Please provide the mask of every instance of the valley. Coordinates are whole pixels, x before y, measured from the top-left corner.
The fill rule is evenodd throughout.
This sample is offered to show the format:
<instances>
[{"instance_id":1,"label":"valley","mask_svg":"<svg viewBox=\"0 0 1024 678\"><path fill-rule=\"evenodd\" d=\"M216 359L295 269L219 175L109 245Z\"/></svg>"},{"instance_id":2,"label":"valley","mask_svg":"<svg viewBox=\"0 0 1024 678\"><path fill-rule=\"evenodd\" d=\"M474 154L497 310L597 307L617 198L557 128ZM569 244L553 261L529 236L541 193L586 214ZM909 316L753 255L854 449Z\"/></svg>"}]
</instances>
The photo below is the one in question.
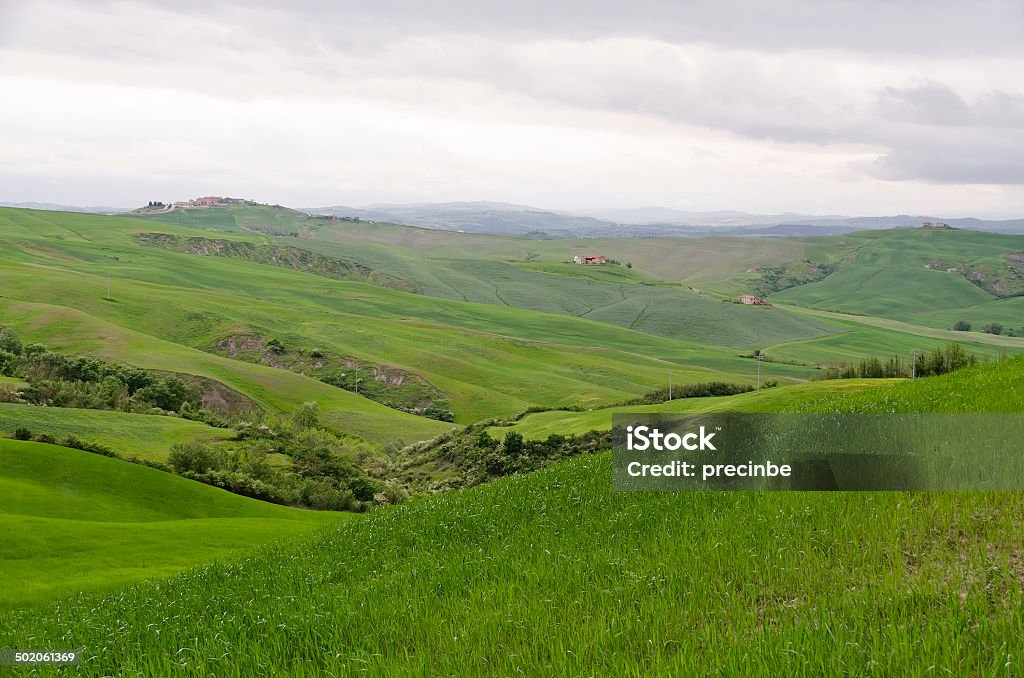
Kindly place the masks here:
<instances>
[{"instance_id":1,"label":"valley","mask_svg":"<svg viewBox=\"0 0 1024 678\"><path fill-rule=\"evenodd\" d=\"M888 642L913 623L933 650L965 600L985 620L963 633L950 665L976 668L986 647L1020 621L993 601L979 572L997 573L1000 596L1019 600L1018 538L994 540L1021 519L1013 496L863 493L849 499L814 494L650 496L613 493L608 476L611 413L957 411L1018 412L1024 325L1013 256L1024 250L1024 236L914 229L776 238L741 237L533 240L310 216L281 207L249 204L111 216L0 208L0 397L1 525L17 544L0 558L13 589L0 598L0 646L26 634L53 639L72 618L71 642L98 649L95 664L120 673L166 674L187 637L202 639L190 652L229 658L234 671L294 672L297 660L309 675L337 675L361 666L383 671L457 665L467 652L495 671L572 672L584 665L617 673L639 662L653 670L690 671L693 654L652 648L712 648L723 671L785 661L794 638L811 648L799 666L825 671L834 656L900 667L908 647ZM140 400L103 376L120 370L191 384L193 399L174 408ZM907 366L914 356L942 355L953 344L965 359L941 377L856 373L875 362ZM46 355L93 368L93 374L55 375ZM500 628L520 651L493 653L482 641ZM742 573L731 594L700 563ZM930 536L950 531L967 547L960 557ZM590 251L614 260L601 265L572 264L572 257ZM711 633L708 615L735 620L737 630ZM968 579L958 585L942 573L957 557ZM130 612L134 620L126 633L111 635L111 620ZM279 647L260 632L266 622L287 630ZM555 633L542 638L528 630L538 617ZM736 304L739 295L764 295L766 305ZM320 641L347 649L330 657L317 651ZM397 646L415 647L419 659L396 655ZM75 407L44 400L58 393ZM441 634L465 644L437 645ZM574 598L582 586L601 595ZM174 605L188 614L169 622Z\"/></svg>"}]
</instances>

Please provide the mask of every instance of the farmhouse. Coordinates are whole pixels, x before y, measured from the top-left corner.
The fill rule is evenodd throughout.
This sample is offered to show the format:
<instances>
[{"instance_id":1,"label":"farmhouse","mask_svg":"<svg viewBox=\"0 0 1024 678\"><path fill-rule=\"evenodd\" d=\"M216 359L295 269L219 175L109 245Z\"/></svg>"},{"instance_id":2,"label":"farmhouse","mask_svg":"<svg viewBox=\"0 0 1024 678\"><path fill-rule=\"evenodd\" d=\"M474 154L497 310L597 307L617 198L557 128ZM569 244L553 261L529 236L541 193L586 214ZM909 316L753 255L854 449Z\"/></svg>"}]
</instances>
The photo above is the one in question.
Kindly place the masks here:
<instances>
[{"instance_id":1,"label":"farmhouse","mask_svg":"<svg viewBox=\"0 0 1024 678\"><path fill-rule=\"evenodd\" d=\"M225 199L217 196L206 196L184 201L179 201L174 203L174 207L184 209L206 208L215 207L223 207L227 206Z\"/></svg>"},{"instance_id":2,"label":"farmhouse","mask_svg":"<svg viewBox=\"0 0 1024 678\"><path fill-rule=\"evenodd\" d=\"M737 298L736 303L748 305L772 306L772 304L765 299L752 295L741 295Z\"/></svg>"},{"instance_id":3,"label":"farmhouse","mask_svg":"<svg viewBox=\"0 0 1024 678\"><path fill-rule=\"evenodd\" d=\"M585 254L583 255L578 255L573 257L573 263L585 265L598 265L606 263L606 256L595 254Z\"/></svg>"}]
</instances>

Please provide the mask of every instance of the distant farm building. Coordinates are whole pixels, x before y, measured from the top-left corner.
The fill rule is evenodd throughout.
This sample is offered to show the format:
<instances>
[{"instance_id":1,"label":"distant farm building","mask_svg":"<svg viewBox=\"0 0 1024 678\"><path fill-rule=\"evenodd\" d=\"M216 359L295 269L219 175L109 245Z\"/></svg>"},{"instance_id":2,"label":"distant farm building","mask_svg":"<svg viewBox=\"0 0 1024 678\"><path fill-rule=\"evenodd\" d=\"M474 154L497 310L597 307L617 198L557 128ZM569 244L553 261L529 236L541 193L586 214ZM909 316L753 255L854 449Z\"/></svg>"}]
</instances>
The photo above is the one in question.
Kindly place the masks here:
<instances>
[{"instance_id":1,"label":"distant farm building","mask_svg":"<svg viewBox=\"0 0 1024 678\"><path fill-rule=\"evenodd\" d=\"M582 255L573 256L573 263L585 265L598 265L606 263L606 257L602 255L592 254L586 254Z\"/></svg>"},{"instance_id":2,"label":"distant farm building","mask_svg":"<svg viewBox=\"0 0 1024 678\"><path fill-rule=\"evenodd\" d=\"M953 227L946 223L942 222L934 222L926 221L922 223L922 228L931 229L948 229L952 230Z\"/></svg>"},{"instance_id":3,"label":"distant farm building","mask_svg":"<svg viewBox=\"0 0 1024 678\"><path fill-rule=\"evenodd\" d=\"M215 196L206 196L184 201L179 201L174 203L174 208L185 209L208 208L215 207L227 207L226 199Z\"/></svg>"},{"instance_id":4,"label":"distant farm building","mask_svg":"<svg viewBox=\"0 0 1024 678\"><path fill-rule=\"evenodd\" d=\"M752 295L742 295L736 298L736 303L747 305L772 306L772 304L765 299Z\"/></svg>"}]
</instances>

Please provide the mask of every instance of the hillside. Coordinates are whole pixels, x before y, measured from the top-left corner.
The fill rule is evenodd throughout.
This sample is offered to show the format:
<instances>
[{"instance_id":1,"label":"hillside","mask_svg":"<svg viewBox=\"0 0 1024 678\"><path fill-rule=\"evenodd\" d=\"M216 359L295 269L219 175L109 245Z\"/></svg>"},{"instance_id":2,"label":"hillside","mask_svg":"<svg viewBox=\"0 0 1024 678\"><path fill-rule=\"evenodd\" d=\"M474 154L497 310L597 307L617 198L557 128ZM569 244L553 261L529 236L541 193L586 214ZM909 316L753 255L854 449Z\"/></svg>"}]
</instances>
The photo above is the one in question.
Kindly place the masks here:
<instances>
[{"instance_id":1,"label":"hillside","mask_svg":"<svg viewBox=\"0 0 1024 678\"><path fill-rule=\"evenodd\" d=\"M7 544L0 554L5 586L0 591L0 610L37 604L84 591L106 591L148 578L162 578L205 562L253 549L258 544L313 530L342 517L337 514L291 509L249 499L153 469L76 450L49 445L0 439L0 528Z\"/></svg>"},{"instance_id":2,"label":"hillside","mask_svg":"<svg viewBox=\"0 0 1024 678\"><path fill-rule=\"evenodd\" d=\"M12 436L18 427L28 428L33 435L48 434L58 439L71 436L109 447L123 456L147 459L164 459L172 445L192 440L211 441L223 441L235 435L230 430L214 428L202 423L173 417L57 407L43 407L24 404L0 403L0 436Z\"/></svg>"},{"instance_id":3,"label":"hillside","mask_svg":"<svg viewBox=\"0 0 1024 678\"><path fill-rule=\"evenodd\" d=\"M866 398L872 398L870 390L888 384L891 380L878 379L818 381L774 388L731 396L684 398L653 405L636 405L598 409L584 412L571 412L563 410L554 410L529 414L512 425L488 427L487 431L493 438L502 439L509 431L515 431L527 439L541 440L551 435L577 435L592 431L610 431L612 427L612 414L617 413L641 412L678 413L697 413L717 411L768 412L781 411L796 404L838 393L844 394L869 388Z\"/></svg>"},{"instance_id":4,"label":"hillside","mask_svg":"<svg viewBox=\"0 0 1024 678\"><path fill-rule=\"evenodd\" d=\"M1013 493L627 493L611 491L608 454L600 454L467 491L432 497L349 521L321 536L268 547L249 557L208 566L165 583L136 585L107 598L91 596L0 618L0 646L28 637L86 647L93 656L86 673L278 673L332 675L358 670L385 673L609 673L836 674L859 666L888 675L935 671L964 675L999 673L1021 653L1024 593L1019 555L1024 551L1021 504ZM987 397L1020 378L1024 365L1019 359L931 379L833 396L828 407L911 407L928 401L915 396L940 389L952 411L1000 409L1004 402Z\"/></svg>"},{"instance_id":5,"label":"hillside","mask_svg":"<svg viewBox=\"0 0 1024 678\"><path fill-rule=\"evenodd\" d=\"M772 300L822 309L913 320L918 314L965 308L986 304L1000 297L1008 297L1024 293L1024 267L1016 260L1024 248L1024 237L953 230L923 229L900 230L857 234L861 244L857 249L854 260L819 282L793 287L772 295Z\"/></svg>"},{"instance_id":6,"label":"hillside","mask_svg":"<svg viewBox=\"0 0 1024 678\"><path fill-rule=\"evenodd\" d=\"M603 272L583 274L581 268L531 260L531 254L517 262L452 257L466 251L461 242L458 249L433 250L418 246L381 249L348 242L340 248L329 241L334 233L369 230L374 233L396 230L418 236L424 231L382 224L336 222L322 225L298 238L286 238L278 245L260 245L238 241L146 233L138 236L142 241L176 251L268 261L271 253L275 264L307 270L342 279L363 280L391 288L419 292L440 298L506 306L591 319L658 336L747 349L761 345L821 336L832 331L828 326L781 311L757 312L720 304L718 299L708 299L680 286L629 285L634 282L653 283L659 280L620 266L599 267ZM224 230L218 209L185 211L197 213L186 223L209 230ZM275 219L271 211L263 221ZM492 239L494 244L500 247L502 239ZM518 241L519 248L529 241ZM618 268L620 275L609 272Z\"/></svg>"},{"instance_id":7,"label":"hillside","mask_svg":"<svg viewBox=\"0 0 1024 678\"><path fill-rule=\"evenodd\" d=\"M307 400L317 400L339 427L375 441L389 442L399 435L407 442L446 430L440 422L395 412L351 393L287 371L211 355L225 338L242 334L279 339L287 346L322 350L377 365L387 365L413 372L447 396L459 422L521 411L531 405L552 406L619 401L660 384L668 361L680 365L676 378L696 380L705 375L749 379L749 364L732 350L655 336L589 320L507 307L436 299L239 259L197 256L140 245L132 236L153 226L130 218L0 210L0 239L12 245L0 255L0 267L10 287L0 303L12 325L30 341L39 341L67 350L98 353L148 368L196 373L221 382L264 406L285 412ZM769 368L780 379L800 378L807 371L790 365ZM107 272L112 274L112 301L105 301ZM254 237L224 234L221 239ZM718 309L717 302L698 301Z\"/></svg>"}]
</instances>

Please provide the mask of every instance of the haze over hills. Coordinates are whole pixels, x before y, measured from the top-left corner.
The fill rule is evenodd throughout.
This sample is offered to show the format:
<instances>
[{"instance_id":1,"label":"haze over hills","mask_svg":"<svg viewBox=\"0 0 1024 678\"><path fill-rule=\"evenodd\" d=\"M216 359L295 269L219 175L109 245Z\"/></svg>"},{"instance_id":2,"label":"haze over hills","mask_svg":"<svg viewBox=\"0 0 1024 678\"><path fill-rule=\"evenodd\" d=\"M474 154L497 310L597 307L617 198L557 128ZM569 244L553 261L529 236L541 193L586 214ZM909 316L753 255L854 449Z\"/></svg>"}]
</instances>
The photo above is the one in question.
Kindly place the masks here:
<instances>
[{"instance_id":1,"label":"haze over hills","mask_svg":"<svg viewBox=\"0 0 1024 678\"><path fill-rule=\"evenodd\" d=\"M943 222L956 228L1010 234L1024 234L1024 219L993 220L968 217L950 218L921 215L868 216L814 215L800 213L760 214L731 210L709 211L687 211L661 206L630 208L596 208L572 211L549 209L507 202L485 201L460 201L456 202L380 203L358 207L342 205L296 208L301 213L384 222L442 230L540 239L589 238L701 237L711 235L777 237L819 235L841 235L857 231L919 227L924 221ZM102 214L120 214L130 212L130 208L110 206L83 206L33 202L0 202L0 206L40 210Z\"/></svg>"},{"instance_id":2,"label":"haze over hills","mask_svg":"<svg viewBox=\"0 0 1024 678\"><path fill-rule=\"evenodd\" d=\"M28 202L4 202L0 201L0 206L7 207L52 211L104 214L112 214L125 213L131 211L130 208L107 206L78 206L50 203Z\"/></svg>"},{"instance_id":3,"label":"haze over hills","mask_svg":"<svg viewBox=\"0 0 1024 678\"><path fill-rule=\"evenodd\" d=\"M957 228L1004 233L1024 233L1024 219L1004 220L988 220L972 218L947 218L924 215L865 216L811 215L797 213L757 214L735 211L682 211L664 207L613 209L595 209L572 212L546 209L509 203L481 201L471 202L377 204L364 207L334 206L304 209L312 213L474 233L540 238L651 237L695 237L711 235L753 236L840 235L856 231L919 227L924 221L945 222Z\"/></svg>"}]
</instances>

